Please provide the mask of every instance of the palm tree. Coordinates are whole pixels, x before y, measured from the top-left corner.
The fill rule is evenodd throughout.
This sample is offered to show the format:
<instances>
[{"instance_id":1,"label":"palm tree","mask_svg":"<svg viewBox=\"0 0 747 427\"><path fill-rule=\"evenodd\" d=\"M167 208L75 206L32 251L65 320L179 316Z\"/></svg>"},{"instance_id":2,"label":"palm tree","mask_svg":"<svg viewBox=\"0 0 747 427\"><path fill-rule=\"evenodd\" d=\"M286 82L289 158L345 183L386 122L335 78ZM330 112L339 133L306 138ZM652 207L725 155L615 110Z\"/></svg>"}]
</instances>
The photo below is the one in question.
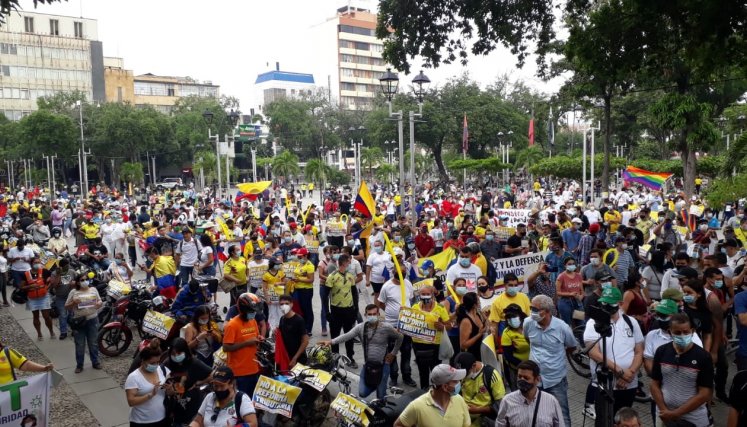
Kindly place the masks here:
<instances>
[{"instance_id":1,"label":"palm tree","mask_svg":"<svg viewBox=\"0 0 747 427\"><path fill-rule=\"evenodd\" d=\"M140 183L144 178L143 165L139 163L124 162L120 167L119 174L120 178L126 182L131 184L136 183Z\"/></svg>"},{"instance_id":2,"label":"palm tree","mask_svg":"<svg viewBox=\"0 0 747 427\"><path fill-rule=\"evenodd\" d=\"M514 171L522 168L527 168L532 165L537 163L545 158L545 154L540 148L536 147L530 147L523 150L519 151L516 155L514 163Z\"/></svg>"},{"instance_id":3,"label":"palm tree","mask_svg":"<svg viewBox=\"0 0 747 427\"><path fill-rule=\"evenodd\" d=\"M316 182L320 184L320 195L323 195L324 191L325 182L327 182L331 176L333 171L330 166L320 159L312 159L307 162L305 169L305 173L306 179L312 182ZM324 202L322 201L320 196L320 203Z\"/></svg>"},{"instance_id":4,"label":"palm tree","mask_svg":"<svg viewBox=\"0 0 747 427\"><path fill-rule=\"evenodd\" d=\"M392 178L397 172L395 166L391 164L386 163L379 165L375 173L377 179L381 181L389 182Z\"/></svg>"},{"instance_id":5,"label":"palm tree","mask_svg":"<svg viewBox=\"0 0 747 427\"><path fill-rule=\"evenodd\" d=\"M379 147L366 147L361 150L361 165L364 166L364 165L368 168L369 176L370 180L373 176L373 166L379 166L383 159L384 155L382 149Z\"/></svg>"},{"instance_id":6,"label":"palm tree","mask_svg":"<svg viewBox=\"0 0 747 427\"><path fill-rule=\"evenodd\" d=\"M272 169L273 175L287 179L291 176L299 173L301 169L299 165L299 158L289 150L285 150L273 158L272 163Z\"/></svg>"}]
</instances>

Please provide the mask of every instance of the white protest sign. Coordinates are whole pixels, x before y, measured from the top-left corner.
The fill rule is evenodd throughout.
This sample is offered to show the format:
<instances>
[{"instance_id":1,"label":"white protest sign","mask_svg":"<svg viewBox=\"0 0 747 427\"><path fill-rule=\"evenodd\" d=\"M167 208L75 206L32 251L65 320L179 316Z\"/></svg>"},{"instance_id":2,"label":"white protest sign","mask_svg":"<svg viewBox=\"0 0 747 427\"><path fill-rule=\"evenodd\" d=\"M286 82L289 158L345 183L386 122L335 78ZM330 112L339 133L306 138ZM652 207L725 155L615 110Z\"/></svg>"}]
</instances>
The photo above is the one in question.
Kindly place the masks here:
<instances>
[{"instance_id":1,"label":"white protest sign","mask_svg":"<svg viewBox=\"0 0 747 427\"><path fill-rule=\"evenodd\" d=\"M13 382L2 385L0 392L0 427L14 427L23 426L29 423L37 427L47 427L49 423L49 409L51 376L50 372L21 378Z\"/></svg>"},{"instance_id":2,"label":"white protest sign","mask_svg":"<svg viewBox=\"0 0 747 427\"><path fill-rule=\"evenodd\" d=\"M511 273L515 274L518 278L520 283L526 283L527 278L538 269L540 264L544 261L549 251L537 253L533 253L507 258L498 259L493 262L496 272L496 285L503 285L503 278L506 274Z\"/></svg>"},{"instance_id":3,"label":"white protest sign","mask_svg":"<svg viewBox=\"0 0 747 427\"><path fill-rule=\"evenodd\" d=\"M499 216L507 216L508 218L506 226L510 227L514 227L519 224L527 224L531 214L531 210L527 209L495 209L495 215Z\"/></svg>"}]
</instances>

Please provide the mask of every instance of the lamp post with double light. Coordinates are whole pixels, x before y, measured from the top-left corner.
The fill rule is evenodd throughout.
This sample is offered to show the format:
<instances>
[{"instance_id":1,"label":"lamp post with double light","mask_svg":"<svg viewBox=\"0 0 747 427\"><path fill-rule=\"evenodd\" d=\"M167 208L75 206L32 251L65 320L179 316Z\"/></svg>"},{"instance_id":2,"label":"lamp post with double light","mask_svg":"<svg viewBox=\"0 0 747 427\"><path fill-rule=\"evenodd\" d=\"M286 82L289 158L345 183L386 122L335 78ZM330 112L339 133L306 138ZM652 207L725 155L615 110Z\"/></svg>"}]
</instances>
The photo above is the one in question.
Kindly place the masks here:
<instances>
[{"instance_id":1,"label":"lamp post with double light","mask_svg":"<svg viewBox=\"0 0 747 427\"><path fill-rule=\"evenodd\" d=\"M379 80L383 92L387 99L387 103L389 108L389 118L397 120L398 124L399 172L399 191L404 213L404 191L405 187L404 176L404 167L403 114L402 110L395 112L392 111L392 99L396 94L398 89L399 81L398 75L392 72L390 67ZM422 106L425 93L430 82L429 78L422 71L412 80L414 93L418 103L418 112L410 111L409 114L410 136L410 151L411 193L410 201L411 217L412 227L416 227L417 218L414 200L415 196L414 192L415 186L414 158L415 154L415 135L414 130L415 118L422 118Z\"/></svg>"},{"instance_id":2,"label":"lamp post with double light","mask_svg":"<svg viewBox=\"0 0 747 427\"><path fill-rule=\"evenodd\" d=\"M366 130L366 128L362 125L357 128L351 126L348 130L351 136L351 143L354 153L354 180L356 189L359 188L361 181L361 149L363 142L363 135ZM360 142L355 142L355 135L360 135Z\"/></svg>"},{"instance_id":3,"label":"lamp post with double light","mask_svg":"<svg viewBox=\"0 0 747 427\"><path fill-rule=\"evenodd\" d=\"M214 117L214 113L206 108L202 115L208 127L208 136L210 141L215 136L216 155L217 189L217 194L219 198L222 191L221 177L220 150L220 141L219 134L212 135L211 131L211 127ZM228 119L232 129L230 139L228 135L224 135L224 142L229 148L230 146L229 138L231 142L234 140L233 129L238 122L239 117L239 113L231 109L229 113L224 115L216 125L217 128L224 124L224 120ZM228 153L227 151L226 172L226 191L230 193L230 170L228 162Z\"/></svg>"}]
</instances>

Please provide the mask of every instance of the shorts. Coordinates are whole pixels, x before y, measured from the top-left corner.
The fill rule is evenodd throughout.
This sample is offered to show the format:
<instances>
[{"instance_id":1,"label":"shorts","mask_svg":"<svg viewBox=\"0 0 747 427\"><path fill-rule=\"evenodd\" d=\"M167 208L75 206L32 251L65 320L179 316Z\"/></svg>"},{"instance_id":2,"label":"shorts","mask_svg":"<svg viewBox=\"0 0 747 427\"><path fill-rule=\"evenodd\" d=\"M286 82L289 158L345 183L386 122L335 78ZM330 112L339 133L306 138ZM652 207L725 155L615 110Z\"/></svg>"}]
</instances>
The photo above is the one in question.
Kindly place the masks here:
<instances>
[{"instance_id":1,"label":"shorts","mask_svg":"<svg viewBox=\"0 0 747 427\"><path fill-rule=\"evenodd\" d=\"M38 298L33 299L29 298L26 304L26 309L30 311L50 310L51 306L49 295L45 295L45 296Z\"/></svg>"},{"instance_id":2,"label":"shorts","mask_svg":"<svg viewBox=\"0 0 747 427\"><path fill-rule=\"evenodd\" d=\"M374 293L380 293L382 286L383 288L383 283L378 283L372 282L370 283L373 289Z\"/></svg>"}]
</instances>

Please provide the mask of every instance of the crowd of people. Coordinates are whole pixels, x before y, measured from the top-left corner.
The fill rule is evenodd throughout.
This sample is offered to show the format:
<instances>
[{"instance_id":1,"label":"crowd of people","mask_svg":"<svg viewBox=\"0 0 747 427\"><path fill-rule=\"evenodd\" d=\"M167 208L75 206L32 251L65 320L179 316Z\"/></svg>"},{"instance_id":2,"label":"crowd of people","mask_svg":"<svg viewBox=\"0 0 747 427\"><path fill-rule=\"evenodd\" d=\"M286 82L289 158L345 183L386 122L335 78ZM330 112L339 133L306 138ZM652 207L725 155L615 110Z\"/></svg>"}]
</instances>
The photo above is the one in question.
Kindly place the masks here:
<instances>
[{"instance_id":1,"label":"crowd of people","mask_svg":"<svg viewBox=\"0 0 747 427\"><path fill-rule=\"evenodd\" d=\"M610 377L616 426L640 426L644 416L663 426L713 426L712 404L730 405L728 427L747 425L744 403L747 374L747 276L744 265L747 242L747 214L744 200L717 207L706 206L699 198L635 187L616 190L594 201L583 199L578 183L537 181L521 187L513 184L501 190L422 187L416 191L415 207L383 186L372 185L375 211L368 217L355 209L356 194L341 190L327 190L318 206L290 187L275 186L249 198L219 200L190 188L155 192L140 199L101 189L84 201L61 197L52 199L30 191L0 198L7 234L0 262L0 287L5 305L8 285L25 291L39 339L43 338L41 320L54 338L53 316L58 319L59 339L66 339L71 329L75 340L77 372L83 371L86 346L94 369L101 368L95 341L101 297L86 274L68 270L67 254L86 256L92 269L108 272L110 278L130 282L138 269L146 273L153 293L174 300L170 311L185 323L181 337L170 342L165 353L157 343L145 349L124 386L133 426L258 424L251 398L261 371L255 355L262 340L277 339L282 368L308 363L307 351L316 345L338 350L343 343L350 362L347 368L360 374L359 397L385 399L389 388L400 384L425 391L408 405L395 426L498 426L571 425L566 352L576 357L587 348L592 378L586 391L583 415L592 421L608 402L605 381ZM404 335L397 321L404 306L426 314L442 343ZM543 261L520 276L496 268L501 259L540 253ZM209 307L223 291L231 296L224 327L215 323ZM5 366L36 371L43 368L7 351L0 359L0 375ZM647 415L632 410L634 399L649 396L653 402ZM60 259L54 268L45 267L39 247ZM212 287L200 286L197 278L216 277ZM508 214L523 211L519 223ZM738 371L727 388L730 369ZM356 353L363 356L362 367L355 362Z\"/></svg>"}]
</instances>

